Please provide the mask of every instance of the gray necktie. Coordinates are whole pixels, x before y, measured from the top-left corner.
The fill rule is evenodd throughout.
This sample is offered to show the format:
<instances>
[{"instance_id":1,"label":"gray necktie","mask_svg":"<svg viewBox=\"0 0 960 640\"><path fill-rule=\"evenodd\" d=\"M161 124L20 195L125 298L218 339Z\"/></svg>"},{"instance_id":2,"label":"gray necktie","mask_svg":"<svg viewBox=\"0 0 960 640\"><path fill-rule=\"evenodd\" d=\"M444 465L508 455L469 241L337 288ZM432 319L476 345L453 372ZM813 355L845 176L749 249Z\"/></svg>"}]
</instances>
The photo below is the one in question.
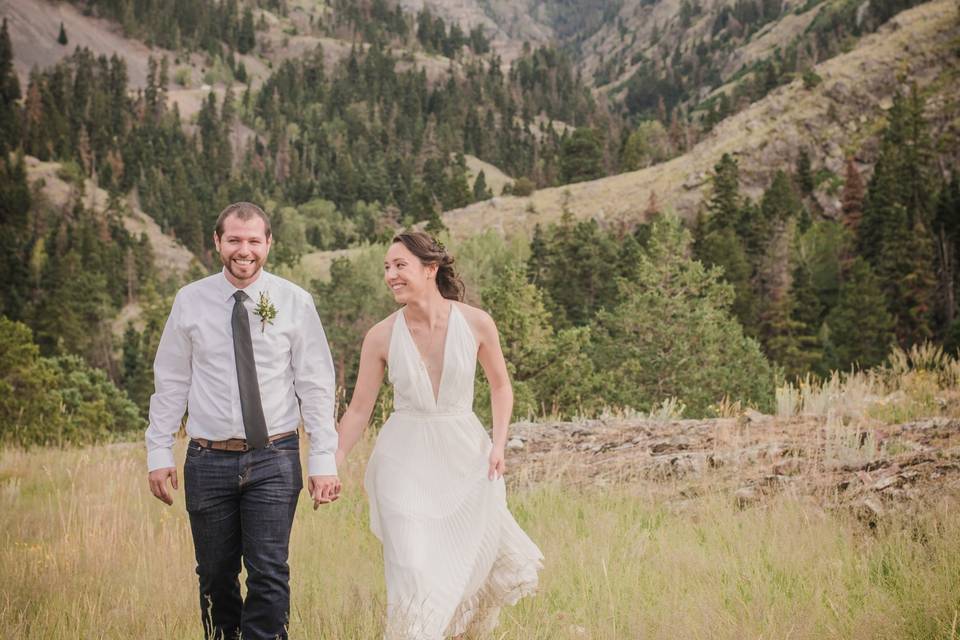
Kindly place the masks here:
<instances>
[{"instance_id":1,"label":"gray necktie","mask_svg":"<svg viewBox=\"0 0 960 640\"><path fill-rule=\"evenodd\" d=\"M268 436L258 381L248 314L243 304L248 295L239 289L233 296L235 300L231 321L241 408L248 448L262 448L268 443Z\"/></svg>"}]
</instances>

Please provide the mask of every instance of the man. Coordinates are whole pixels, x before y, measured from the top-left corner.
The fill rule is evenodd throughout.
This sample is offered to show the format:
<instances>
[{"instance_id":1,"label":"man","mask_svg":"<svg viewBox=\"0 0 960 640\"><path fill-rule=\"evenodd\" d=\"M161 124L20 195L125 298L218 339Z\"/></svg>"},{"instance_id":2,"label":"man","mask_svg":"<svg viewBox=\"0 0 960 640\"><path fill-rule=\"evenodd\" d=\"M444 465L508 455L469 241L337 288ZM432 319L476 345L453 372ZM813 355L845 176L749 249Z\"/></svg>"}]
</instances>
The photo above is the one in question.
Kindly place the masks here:
<instances>
[{"instance_id":1,"label":"man","mask_svg":"<svg viewBox=\"0 0 960 640\"><path fill-rule=\"evenodd\" d=\"M146 440L150 490L169 506L174 501L167 485L179 487L172 448L185 411L190 410L185 428L190 439L184 465L185 498L194 541L200 592L201 616L206 638L243 640L286 638L289 615L288 542L302 481L297 430L301 419L310 441L308 469L310 494L316 505L336 501L340 490L335 461L337 438L334 422L334 370L329 348L311 296L296 285L262 270L271 246L270 222L262 210L254 204L242 202L229 205L219 216L213 238L223 266L222 272L185 286L178 292L161 338L154 365L156 391L152 398ZM241 599L239 577L241 558L248 572L246 600Z\"/></svg>"}]
</instances>

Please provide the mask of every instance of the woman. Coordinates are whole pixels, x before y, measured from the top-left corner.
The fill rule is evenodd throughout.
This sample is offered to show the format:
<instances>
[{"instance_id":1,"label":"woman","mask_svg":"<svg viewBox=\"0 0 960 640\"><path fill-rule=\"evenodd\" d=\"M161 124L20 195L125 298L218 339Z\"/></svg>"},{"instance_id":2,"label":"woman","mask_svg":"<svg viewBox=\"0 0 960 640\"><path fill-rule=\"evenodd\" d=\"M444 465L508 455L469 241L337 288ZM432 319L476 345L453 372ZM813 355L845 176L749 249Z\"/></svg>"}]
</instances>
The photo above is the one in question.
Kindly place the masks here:
<instances>
[{"instance_id":1,"label":"woman","mask_svg":"<svg viewBox=\"0 0 960 640\"><path fill-rule=\"evenodd\" d=\"M351 402L341 421L337 462L343 462L369 422L386 369L395 392L395 411L384 424L368 464L364 483L370 502L371 529L382 542L387 586L387 639L438 640L471 631L482 633L495 627L501 604L511 604L535 590L543 556L507 511L503 474L505 470L504 453L513 397L496 326L487 313L462 303L463 287L444 248L423 232L412 232L396 236L384 259L385 279L398 303L405 305L369 330L362 345L358 378ZM493 442L472 411L473 385L478 359L490 384L493 421Z\"/></svg>"}]
</instances>

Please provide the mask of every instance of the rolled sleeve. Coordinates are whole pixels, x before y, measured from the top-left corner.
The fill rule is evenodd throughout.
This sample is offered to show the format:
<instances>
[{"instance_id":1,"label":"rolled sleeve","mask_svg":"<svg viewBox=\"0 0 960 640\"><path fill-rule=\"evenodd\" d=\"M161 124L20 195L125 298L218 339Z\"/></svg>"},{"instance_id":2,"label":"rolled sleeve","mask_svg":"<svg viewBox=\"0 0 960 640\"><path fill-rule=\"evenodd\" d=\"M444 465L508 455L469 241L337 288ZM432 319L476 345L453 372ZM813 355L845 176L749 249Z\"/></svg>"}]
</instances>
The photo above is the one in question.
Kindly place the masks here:
<instances>
[{"instance_id":1,"label":"rolled sleeve","mask_svg":"<svg viewBox=\"0 0 960 640\"><path fill-rule=\"evenodd\" d=\"M148 471L175 466L173 451L174 440L187 408L191 379L191 362L192 348L190 340L183 330L180 320L183 306L182 295L178 293L175 299L160 340L154 364L155 393L150 398L149 424L145 434Z\"/></svg>"},{"instance_id":2,"label":"rolled sleeve","mask_svg":"<svg viewBox=\"0 0 960 640\"><path fill-rule=\"evenodd\" d=\"M308 294L301 299L301 315L300 328L292 345L291 359L294 372L295 391L300 401L300 408L305 430L310 442L310 450L308 460L308 475L337 475L335 455L338 444L338 436L335 423L335 375L332 357L320 319L312 300Z\"/></svg>"}]
</instances>

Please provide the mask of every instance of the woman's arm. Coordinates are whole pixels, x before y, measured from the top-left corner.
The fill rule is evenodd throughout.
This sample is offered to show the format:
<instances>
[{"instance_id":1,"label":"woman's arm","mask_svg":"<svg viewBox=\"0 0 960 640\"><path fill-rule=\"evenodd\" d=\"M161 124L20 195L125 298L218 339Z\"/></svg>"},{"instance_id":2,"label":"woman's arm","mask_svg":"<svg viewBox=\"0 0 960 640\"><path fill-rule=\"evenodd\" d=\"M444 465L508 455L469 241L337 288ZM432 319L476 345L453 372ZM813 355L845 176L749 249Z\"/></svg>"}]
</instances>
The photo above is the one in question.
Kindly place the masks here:
<instances>
[{"instance_id":1,"label":"woman's arm","mask_svg":"<svg viewBox=\"0 0 960 640\"><path fill-rule=\"evenodd\" d=\"M497 328L492 318L484 312L478 312L475 316L479 343L478 358L490 387L492 417L492 433L493 449L491 453L488 477L492 480L503 475L505 471L504 453L507 439L507 432L513 410L513 392L501 346Z\"/></svg>"},{"instance_id":2,"label":"woman's arm","mask_svg":"<svg viewBox=\"0 0 960 640\"><path fill-rule=\"evenodd\" d=\"M362 347L357 381L350 404L341 418L339 428L339 442L336 457L338 464L343 461L360 438L368 424L375 405L385 372L388 341L392 324L381 322L370 329L366 335Z\"/></svg>"}]
</instances>

